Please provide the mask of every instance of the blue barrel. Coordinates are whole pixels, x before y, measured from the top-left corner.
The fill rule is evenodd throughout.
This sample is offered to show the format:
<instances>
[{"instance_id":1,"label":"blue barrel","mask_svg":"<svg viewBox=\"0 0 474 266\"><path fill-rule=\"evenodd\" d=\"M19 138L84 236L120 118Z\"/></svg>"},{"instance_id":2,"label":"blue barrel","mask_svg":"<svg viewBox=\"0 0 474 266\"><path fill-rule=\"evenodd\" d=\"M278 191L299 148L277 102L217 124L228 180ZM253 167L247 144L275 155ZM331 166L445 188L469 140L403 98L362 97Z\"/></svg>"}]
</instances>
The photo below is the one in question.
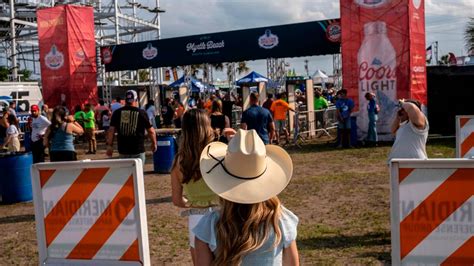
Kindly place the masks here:
<instances>
[{"instance_id":1,"label":"blue barrel","mask_svg":"<svg viewBox=\"0 0 474 266\"><path fill-rule=\"evenodd\" d=\"M2 173L0 176L0 192L2 196L2 203L13 203L27 201L32 201L32 188L30 170L33 163L33 159L31 151L26 153L0 154L0 168Z\"/></svg>"},{"instance_id":2,"label":"blue barrel","mask_svg":"<svg viewBox=\"0 0 474 266\"><path fill-rule=\"evenodd\" d=\"M173 161L177 150L176 137L167 135L165 136L158 135L157 140L157 151L153 154L154 168L154 172L161 173L170 173Z\"/></svg>"}]
</instances>

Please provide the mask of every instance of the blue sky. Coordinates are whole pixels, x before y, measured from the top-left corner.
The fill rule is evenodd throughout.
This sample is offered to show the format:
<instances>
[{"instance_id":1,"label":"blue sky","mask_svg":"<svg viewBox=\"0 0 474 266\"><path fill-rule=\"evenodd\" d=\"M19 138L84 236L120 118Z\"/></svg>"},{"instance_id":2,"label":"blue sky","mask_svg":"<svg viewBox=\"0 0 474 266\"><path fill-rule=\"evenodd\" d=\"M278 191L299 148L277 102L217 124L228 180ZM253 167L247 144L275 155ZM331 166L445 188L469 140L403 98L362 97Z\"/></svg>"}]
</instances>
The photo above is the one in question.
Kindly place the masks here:
<instances>
[{"instance_id":1,"label":"blue sky","mask_svg":"<svg viewBox=\"0 0 474 266\"><path fill-rule=\"evenodd\" d=\"M196 34L224 31L248 28L301 22L340 17L339 6L339 1L325 0L212 0L160 0L160 5L167 11L161 16L162 30L162 38L166 38ZM464 30L469 17L474 15L474 0L425 0L426 17L426 41L427 45L435 41L439 43L439 56L450 52L459 55L466 54L463 35ZM319 56L317 57L287 59L291 68L295 68L297 73L304 73L304 60L309 59L309 72L312 73L319 69L332 73L332 56ZM250 67L260 73L266 74L266 62L262 60L247 62ZM147 0L151 6L156 0ZM221 72L217 77L225 78Z\"/></svg>"}]
</instances>

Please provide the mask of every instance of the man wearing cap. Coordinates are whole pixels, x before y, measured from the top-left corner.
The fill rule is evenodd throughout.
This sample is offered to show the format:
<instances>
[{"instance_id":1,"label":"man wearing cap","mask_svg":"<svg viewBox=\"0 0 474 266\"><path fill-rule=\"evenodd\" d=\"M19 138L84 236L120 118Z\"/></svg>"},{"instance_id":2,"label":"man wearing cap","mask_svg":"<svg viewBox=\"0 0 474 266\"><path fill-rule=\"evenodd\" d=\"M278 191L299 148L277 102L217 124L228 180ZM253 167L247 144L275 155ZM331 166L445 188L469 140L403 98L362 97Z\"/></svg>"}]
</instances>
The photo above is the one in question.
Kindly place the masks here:
<instances>
[{"instance_id":1,"label":"man wearing cap","mask_svg":"<svg viewBox=\"0 0 474 266\"><path fill-rule=\"evenodd\" d=\"M43 136L51 123L46 117L40 114L40 110L38 105L32 105L30 109L31 111L32 122L31 123L31 142L32 140L31 146L33 158L33 163L44 162L45 152L44 154Z\"/></svg>"},{"instance_id":2,"label":"man wearing cap","mask_svg":"<svg viewBox=\"0 0 474 266\"><path fill-rule=\"evenodd\" d=\"M123 107L116 110L112 115L110 127L107 133L107 155L112 157L113 149L114 134L117 133L117 146L120 158L140 158L145 165L145 148L144 146L145 130L148 132L148 136L151 141L151 151L155 153L157 144L155 131L151 124L145 111L138 108L138 100L137 93L133 90L126 91L126 105Z\"/></svg>"},{"instance_id":3,"label":"man wearing cap","mask_svg":"<svg viewBox=\"0 0 474 266\"><path fill-rule=\"evenodd\" d=\"M407 100L401 99L399 102L399 107L396 118L394 120L392 126L392 132L395 136L395 141L389 155L389 161L394 158L404 158L427 159L426 144L428 136L429 126L428 120L421 109L421 104L415 100Z\"/></svg>"},{"instance_id":4,"label":"man wearing cap","mask_svg":"<svg viewBox=\"0 0 474 266\"><path fill-rule=\"evenodd\" d=\"M250 107L243 112L241 122L241 128L245 130L249 130L254 129L265 144L270 144L274 136L275 132L275 125L270 111L260 106L259 105L259 94L254 92L250 94Z\"/></svg>"}]
</instances>

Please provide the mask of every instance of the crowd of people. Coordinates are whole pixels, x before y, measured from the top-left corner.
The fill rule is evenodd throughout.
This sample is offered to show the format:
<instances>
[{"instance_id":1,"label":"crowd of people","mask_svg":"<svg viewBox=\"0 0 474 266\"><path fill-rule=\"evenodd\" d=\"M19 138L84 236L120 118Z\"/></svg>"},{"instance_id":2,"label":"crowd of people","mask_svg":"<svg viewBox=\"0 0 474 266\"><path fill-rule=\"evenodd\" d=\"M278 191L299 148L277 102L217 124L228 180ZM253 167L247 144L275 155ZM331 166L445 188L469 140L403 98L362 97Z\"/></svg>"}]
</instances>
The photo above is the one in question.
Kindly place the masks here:
<instances>
[{"instance_id":1,"label":"crowd of people","mask_svg":"<svg viewBox=\"0 0 474 266\"><path fill-rule=\"evenodd\" d=\"M31 117L27 126L31 131L30 137L34 163L45 162L45 149L49 152L50 161L73 161L77 159L73 137L84 135L84 141L87 145L87 154L97 153L96 133L99 129L106 132L107 156L113 156L115 137L119 158L139 158L145 163L145 138L149 138L152 152L157 151L156 128L161 126L181 128L177 154L174 159L171 172L172 201L175 206L186 209L182 214L188 217L188 228L190 252L194 265L298 265L299 261L296 243L298 217L282 205L277 195L283 191L292 178L293 168L292 160L286 151L277 144L282 133L288 142L287 120L289 111L295 111L285 100L285 94L269 95L264 103L260 106L259 95L254 92L249 95L249 106L242 114L239 130L232 129L232 106L236 102L231 100L230 93L223 97L214 94L204 103L186 108L175 99L166 99L160 110L161 119L157 121L154 101L150 101L143 108L139 108L137 93L131 89L125 93L125 105L119 97L108 108L102 100L95 108L90 104L75 107L72 115L63 104L51 110L45 104L41 109L36 105L31 106ZM393 133L397 136L389 158L426 158L425 147L429 126L418 102L401 99L397 118L393 125ZM355 104L347 95L347 90L341 89L332 99L317 90L315 94L314 110L324 110L334 101L338 116L341 145L350 146L351 113ZM7 147L9 151L20 151L18 120L14 108L4 111L0 123L0 139L2 147ZM376 122L379 109L374 96L369 93L365 95L368 102L369 128L368 141L377 143ZM324 118L316 116L316 120L322 123Z\"/></svg>"}]
</instances>

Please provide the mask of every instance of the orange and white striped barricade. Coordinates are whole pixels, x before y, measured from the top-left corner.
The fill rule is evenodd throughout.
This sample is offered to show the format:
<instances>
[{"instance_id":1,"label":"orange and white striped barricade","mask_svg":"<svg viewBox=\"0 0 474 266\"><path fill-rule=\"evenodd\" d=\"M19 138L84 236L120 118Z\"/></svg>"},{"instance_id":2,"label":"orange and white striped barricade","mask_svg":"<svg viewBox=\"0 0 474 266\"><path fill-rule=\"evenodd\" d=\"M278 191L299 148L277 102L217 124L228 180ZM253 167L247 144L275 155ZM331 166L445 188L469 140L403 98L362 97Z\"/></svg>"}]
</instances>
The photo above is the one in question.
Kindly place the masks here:
<instances>
[{"instance_id":1,"label":"orange and white striped barricade","mask_svg":"<svg viewBox=\"0 0 474 266\"><path fill-rule=\"evenodd\" d=\"M391 165L391 211L392 261L393 265L474 265L474 164L472 160L462 159L433 159L427 160L393 159Z\"/></svg>"},{"instance_id":2,"label":"orange and white striped barricade","mask_svg":"<svg viewBox=\"0 0 474 266\"><path fill-rule=\"evenodd\" d=\"M461 115L463 116L456 116L456 158L474 158L474 116Z\"/></svg>"},{"instance_id":3,"label":"orange and white striped barricade","mask_svg":"<svg viewBox=\"0 0 474 266\"><path fill-rule=\"evenodd\" d=\"M150 265L147 222L142 167L142 162L138 159L117 160L65 162L35 164L32 168L32 179L36 226L39 254L39 265L45 265L71 264L78 265Z\"/></svg>"}]
</instances>

